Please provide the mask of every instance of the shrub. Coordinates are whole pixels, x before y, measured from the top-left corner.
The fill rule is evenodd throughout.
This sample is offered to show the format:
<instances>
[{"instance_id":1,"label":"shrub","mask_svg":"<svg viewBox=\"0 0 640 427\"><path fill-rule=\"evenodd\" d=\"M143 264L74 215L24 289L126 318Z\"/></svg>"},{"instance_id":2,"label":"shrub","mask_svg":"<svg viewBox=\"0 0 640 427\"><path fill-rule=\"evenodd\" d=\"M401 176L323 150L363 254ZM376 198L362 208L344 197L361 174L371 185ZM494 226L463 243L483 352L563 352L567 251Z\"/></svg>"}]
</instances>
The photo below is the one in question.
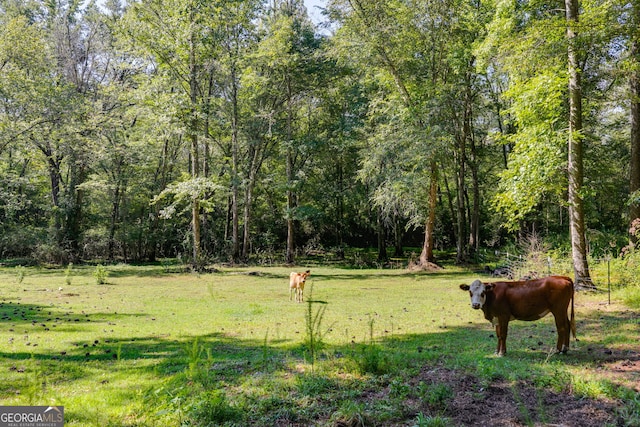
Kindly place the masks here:
<instances>
[{"instance_id":1,"label":"shrub","mask_svg":"<svg viewBox=\"0 0 640 427\"><path fill-rule=\"evenodd\" d=\"M109 275L109 273L106 268L102 265L98 264L95 269L93 275L96 280L97 285L105 284L107 283L107 279Z\"/></svg>"},{"instance_id":2,"label":"shrub","mask_svg":"<svg viewBox=\"0 0 640 427\"><path fill-rule=\"evenodd\" d=\"M631 308L640 309L640 285L634 285L628 286L622 290L621 295L626 305L630 306Z\"/></svg>"},{"instance_id":3,"label":"shrub","mask_svg":"<svg viewBox=\"0 0 640 427\"><path fill-rule=\"evenodd\" d=\"M638 274L640 271L640 252L635 244L631 244L621 249L621 255L618 261L613 263L614 272L618 275L621 284L624 285L640 286L640 278ZM630 234L635 236L640 242L640 219L635 219L629 231Z\"/></svg>"},{"instance_id":4,"label":"shrub","mask_svg":"<svg viewBox=\"0 0 640 427\"><path fill-rule=\"evenodd\" d=\"M66 286L71 285L73 272L73 263L69 263L66 269L65 270L65 284L68 285Z\"/></svg>"},{"instance_id":5,"label":"shrub","mask_svg":"<svg viewBox=\"0 0 640 427\"><path fill-rule=\"evenodd\" d=\"M31 256L40 241L46 239L46 230L39 228L25 225L19 226L9 226L0 228L0 253L3 258L24 257Z\"/></svg>"}]
</instances>

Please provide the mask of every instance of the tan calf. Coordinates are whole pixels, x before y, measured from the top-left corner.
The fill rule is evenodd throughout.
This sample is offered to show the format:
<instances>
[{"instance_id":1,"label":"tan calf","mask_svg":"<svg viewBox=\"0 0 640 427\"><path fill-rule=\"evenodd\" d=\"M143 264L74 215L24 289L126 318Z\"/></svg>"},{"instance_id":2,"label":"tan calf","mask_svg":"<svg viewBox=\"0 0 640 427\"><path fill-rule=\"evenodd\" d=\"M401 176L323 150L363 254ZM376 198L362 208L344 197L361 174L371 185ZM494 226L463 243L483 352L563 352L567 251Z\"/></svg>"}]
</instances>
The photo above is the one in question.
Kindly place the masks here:
<instances>
[{"instance_id":1,"label":"tan calf","mask_svg":"<svg viewBox=\"0 0 640 427\"><path fill-rule=\"evenodd\" d=\"M294 293L296 302L303 302L303 295L305 283L307 278L310 274L310 269L303 273L290 272L290 300L292 300Z\"/></svg>"}]
</instances>

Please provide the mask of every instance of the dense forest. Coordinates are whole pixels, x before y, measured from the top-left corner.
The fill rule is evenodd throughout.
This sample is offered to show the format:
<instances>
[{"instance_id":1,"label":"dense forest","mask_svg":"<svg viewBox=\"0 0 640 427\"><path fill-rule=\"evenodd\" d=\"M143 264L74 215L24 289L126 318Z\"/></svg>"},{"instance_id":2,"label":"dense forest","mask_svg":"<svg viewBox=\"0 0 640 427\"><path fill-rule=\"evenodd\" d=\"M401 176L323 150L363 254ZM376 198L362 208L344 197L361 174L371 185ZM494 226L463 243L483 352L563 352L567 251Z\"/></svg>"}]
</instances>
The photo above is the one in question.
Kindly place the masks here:
<instances>
[{"instance_id":1,"label":"dense forest","mask_svg":"<svg viewBox=\"0 0 640 427\"><path fill-rule=\"evenodd\" d=\"M62 264L87 260L151 261L164 257L183 257L197 267L211 261L250 262L270 257L292 264L303 251L332 250L338 257L347 247L377 247L379 260L402 253L406 246L418 247L420 265L438 262L436 249L455 250L457 263L464 263L482 248L498 248L532 232L572 259L577 280L589 283L589 256L617 255L636 236L628 230L640 213L640 4L639 0L328 0L321 23L312 23L302 0L91 0L0 0L0 258L21 257Z\"/></svg>"}]
</instances>

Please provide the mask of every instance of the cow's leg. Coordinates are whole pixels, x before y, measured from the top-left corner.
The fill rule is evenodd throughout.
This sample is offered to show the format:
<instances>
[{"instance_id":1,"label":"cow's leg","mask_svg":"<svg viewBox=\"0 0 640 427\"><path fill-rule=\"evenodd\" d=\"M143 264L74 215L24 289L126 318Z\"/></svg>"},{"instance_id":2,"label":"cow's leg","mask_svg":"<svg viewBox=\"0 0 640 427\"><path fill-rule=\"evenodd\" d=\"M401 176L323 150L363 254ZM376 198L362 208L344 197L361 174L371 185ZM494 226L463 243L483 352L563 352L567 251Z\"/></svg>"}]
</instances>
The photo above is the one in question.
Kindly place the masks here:
<instances>
[{"instance_id":1,"label":"cow's leg","mask_svg":"<svg viewBox=\"0 0 640 427\"><path fill-rule=\"evenodd\" d=\"M295 292L295 288L290 286L290 301L292 301L294 292Z\"/></svg>"},{"instance_id":2,"label":"cow's leg","mask_svg":"<svg viewBox=\"0 0 640 427\"><path fill-rule=\"evenodd\" d=\"M500 355L501 345L501 335L500 324L496 324L495 327L496 334L497 338L497 346L495 354L498 355Z\"/></svg>"},{"instance_id":3,"label":"cow's leg","mask_svg":"<svg viewBox=\"0 0 640 427\"><path fill-rule=\"evenodd\" d=\"M566 308L563 313L554 314L558 337L557 342L557 350L558 352L566 354L569 348L570 330L570 323L568 318L566 314Z\"/></svg>"},{"instance_id":4,"label":"cow's leg","mask_svg":"<svg viewBox=\"0 0 640 427\"><path fill-rule=\"evenodd\" d=\"M499 323L496 326L496 333L498 337L498 345L496 353L499 356L504 356L507 350L506 347L506 342L508 331L508 327L509 319L508 318L504 319L499 319Z\"/></svg>"}]
</instances>

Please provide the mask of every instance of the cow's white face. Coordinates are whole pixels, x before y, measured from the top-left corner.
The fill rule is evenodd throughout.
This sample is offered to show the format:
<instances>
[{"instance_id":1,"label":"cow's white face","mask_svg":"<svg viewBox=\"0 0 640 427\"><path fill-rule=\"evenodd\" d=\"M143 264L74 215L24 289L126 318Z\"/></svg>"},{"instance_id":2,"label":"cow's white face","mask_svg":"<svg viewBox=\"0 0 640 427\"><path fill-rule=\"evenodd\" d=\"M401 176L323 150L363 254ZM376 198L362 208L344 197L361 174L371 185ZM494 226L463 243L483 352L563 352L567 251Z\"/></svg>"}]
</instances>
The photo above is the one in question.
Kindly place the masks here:
<instances>
[{"instance_id":1,"label":"cow's white face","mask_svg":"<svg viewBox=\"0 0 640 427\"><path fill-rule=\"evenodd\" d=\"M470 285L460 285L461 290L469 291L471 299L471 305L473 309L480 309L485 304L486 300L486 286L480 280L476 280Z\"/></svg>"}]
</instances>

